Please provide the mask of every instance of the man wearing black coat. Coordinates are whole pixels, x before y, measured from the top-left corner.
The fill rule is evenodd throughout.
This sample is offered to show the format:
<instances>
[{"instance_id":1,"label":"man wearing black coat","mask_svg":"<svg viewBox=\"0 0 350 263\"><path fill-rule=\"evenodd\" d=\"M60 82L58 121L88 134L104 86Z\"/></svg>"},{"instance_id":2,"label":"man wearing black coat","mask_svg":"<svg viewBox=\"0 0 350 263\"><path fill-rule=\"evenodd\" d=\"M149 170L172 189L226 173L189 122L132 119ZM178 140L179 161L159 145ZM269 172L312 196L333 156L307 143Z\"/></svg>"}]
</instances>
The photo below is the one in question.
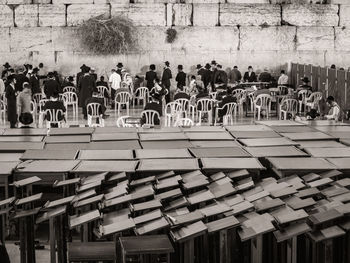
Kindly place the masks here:
<instances>
[{"instance_id":1,"label":"man wearing black coat","mask_svg":"<svg viewBox=\"0 0 350 263\"><path fill-rule=\"evenodd\" d=\"M210 84L212 77L212 71L210 69L211 67L209 63L208 62L205 66L205 70L203 71L202 80L204 85L204 89L207 90L209 84Z\"/></svg>"},{"instance_id":2,"label":"man wearing black coat","mask_svg":"<svg viewBox=\"0 0 350 263\"><path fill-rule=\"evenodd\" d=\"M39 93L41 93L40 85L40 81L38 75L39 70L38 68L34 68L31 75L30 80L29 78L29 83L31 87L32 95Z\"/></svg>"},{"instance_id":3,"label":"man wearing black coat","mask_svg":"<svg viewBox=\"0 0 350 263\"><path fill-rule=\"evenodd\" d=\"M257 81L257 77L254 71L253 70L252 66L249 66L248 69L247 73L246 71L243 78L244 82L255 82Z\"/></svg>"},{"instance_id":4,"label":"man wearing black coat","mask_svg":"<svg viewBox=\"0 0 350 263\"><path fill-rule=\"evenodd\" d=\"M182 90L185 85L186 87L186 73L183 72L183 67L182 65L178 65L178 73L175 80L177 81L177 89L178 89Z\"/></svg>"},{"instance_id":5,"label":"man wearing black coat","mask_svg":"<svg viewBox=\"0 0 350 263\"><path fill-rule=\"evenodd\" d=\"M14 75L10 75L9 77L8 75L7 82L6 91L5 95L7 100L7 105L8 109L7 110L8 116L8 120L10 123L10 128L16 128L17 118L17 105L16 100L17 102L15 86L16 84L16 79Z\"/></svg>"},{"instance_id":6,"label":"man wearing black coat","mask_svg":"<svg viewBox=\"0 0 350 263\"><path fill-rule=\"evenodd\" d=\"M83 76L81 76L78 86L79 102L79 107L83 107L83 111L84 119L87 119L87 114L85 104L86 100L92 97L92 94L93 92L96 88L96 83L93 77L89 74L90 68L86 68Z\"/></svg>"},{"instance_id":7,"label":"man wearing black coat","mask_svg":"<svg viewBox=\"0 0 350 263\"><path fill-rule=\"evenodd\" d=\"M168 92L166 96L166 103L169 103L170 101L170 90L171 84L170 79L172 79L172 73L169 67L170 67L170 63L167 61L166 60L164 70L162 76L162 83L164 87L165 88L169 91Z\"/></svg>"},{"instance_id":8,"label":"man wearing black coat","mask_svg":"<svg viewBox=\"0 0 350 263\"><path fill-rule=\"evenodd\" d=\"M226 95L223 96L221 101L218 105L219 108L222 108L228 103L236 102L237 100L237 98L232 95L232 88L228 88ZM218 117L219 117L221 121L221 119L225 114L227 110L226 108L223 110L219 110L218 113Z\"/></svg>"},{"instance_id":9,"label":"man wearing black coat","mask_svg":"<svg viewBox=\"0 0 350 263\"><path fill-rule=\"evenodd\" d=\"M29 80L26 76L24 67L23 69L22 67L19 71L19 72L16 76L16 80L15 89L17 93L17 91L19 92L23 90L23 83L28 82L29 84Z\"/></svg>"},{"instance_id":10,"label":"man wearing black coat","mask_svg":"<svg viewBox=\"0 0 350 263\"><path fill-rule=\"evenodd\" d=\"M157 79L157 73L155 72L156 68L157 67L153 64L151 64L149 68L150 69L147 73L146 71L146 76L145 78L147 83L146 85L149 90L151 90L154 86L154 80Z\"/></svg>"},{"instance_id":11,"label":"man wearing black coat","mask_svg":"<svg viewBox=\"0 0 350 263\"><path fill-rule=\"evenodd\" d=\"M60 85L59 84L55 79L55 77L53 73L51 72L49 72L47 78L48 76L48 80L45 81L44 88L44 92L47 99L51 98L54 93L60 93L61 89Z\"/></svg>"}]
</instances>

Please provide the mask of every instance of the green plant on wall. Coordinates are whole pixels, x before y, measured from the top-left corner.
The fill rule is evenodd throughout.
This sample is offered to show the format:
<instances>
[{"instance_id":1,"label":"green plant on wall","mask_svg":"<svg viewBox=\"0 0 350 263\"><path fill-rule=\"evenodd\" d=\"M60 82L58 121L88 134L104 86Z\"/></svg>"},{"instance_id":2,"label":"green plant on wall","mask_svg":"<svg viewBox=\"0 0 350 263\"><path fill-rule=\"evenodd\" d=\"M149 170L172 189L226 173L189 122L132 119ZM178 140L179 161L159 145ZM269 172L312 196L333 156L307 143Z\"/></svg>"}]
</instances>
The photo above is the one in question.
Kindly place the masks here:
<instances>
[{"instance_id":1,"label":"green plant on wall","mask_svg":"<svg viewBox=\"0 0 350 263\"><path fill-rule=\"evenodd\" d=\"M169 43L173 43L175 40L177 36L177 32L176 30L172 28L168 28L166 32L166 41Z\"/></svg>"},{"instance_id":2,"label":"green plant on wall","mask_svg":"<svg viewBox=\"0 0 350 263\"><path fill-rule=\"evenodd\" d=\"M123 54L133 48L135 43L135 28L132 22L128 19L124 17L118 16L108 19L107 19L103 15L91 18L78 27L78 31L82 41L83 45L87 47L91 51L96 54L101 54L105 55L112 54Z\"/></svg>"}]
</instances>

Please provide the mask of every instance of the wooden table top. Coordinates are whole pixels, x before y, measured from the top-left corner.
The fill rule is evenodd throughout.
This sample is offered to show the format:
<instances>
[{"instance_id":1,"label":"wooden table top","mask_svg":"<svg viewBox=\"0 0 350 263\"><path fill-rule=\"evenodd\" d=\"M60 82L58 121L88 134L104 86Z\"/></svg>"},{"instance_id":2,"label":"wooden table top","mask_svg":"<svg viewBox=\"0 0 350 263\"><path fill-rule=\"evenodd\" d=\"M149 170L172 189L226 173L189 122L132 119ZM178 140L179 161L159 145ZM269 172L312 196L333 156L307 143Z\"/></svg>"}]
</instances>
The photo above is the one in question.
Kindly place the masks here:
<instances>
[{"instance_id":1,"label":"wooden table top","mask_svg":"<svg viewBox=\"0 0 350 263\"><path fill-rule=\"evenodd\" d=\"M47 150L81 150L86 149L89 147L89 143L53 143L49 144L45 144L44 149Z\"/></svg>"},{"instance_id":2,"label":"wooden table top","mask_svg":"<svg viewBox=\"0 0 350 263\"><path fill-rule=\"evenodd\" d=\"M195 157L199 158L210 157L250 157L250 153L249 155L245 150L240 147L202 147L200 148L191 148L189 149Z\"/></svg>"},{"instance_id":3,"label":"wooden table top","mask_svg":"<svg viewBox=\"0 0 350 263\"><path fill-rule=\"evenodd\" d=\"M347 146L334 140L310 140L308 141L296 141L294 142L298 143L300 148L309 148L314 147L318 148L322 147L331 148L347 147Z\"/></svg>"},{"instance_id":4,"label":"wooden table top","mask_svg":"<svg viewBox=\"0 0 350 263\"><path fill-rule=\"evenodd\" d=\"M184 134L188 137L190 141L205 141L212 140L216 141L225 140L223 141L230 140L234 140L234 138L227 132L188 132Z\"/></svg>"},{"instance_id":5,"label":"wooden table top","mask_svg":"<svg viewBox=\"0 0 350 263\"><path fill-rule=\"evenodd\" d=\"M136 132L134 133L121 133L117 132L119 133L108 133L104 134L102 133L92 134L91 141L117 141L134 140L138 140L139 138L138 134Z\"/></svg>"},{"instance_id":6,"label":"wooden table top","mask_svg":"<svg viewBox=\"0 0 350 263\"><path fill-rule=\"evenodd\" d=\"M8 175L12 174L12 171L16 168L19 163L20 162L14 161L2 161L4 162L0 162L0 175Z\"/></svg>"},{"instance_id":7,"label":"wooden table top","mask_svg":"<svg viewBox=\"0 0 350 263\"><path fill-rule=\"evenodd\" d=\"M138 171L179 171L194 170L198 170L199 168L198 160L196 159L189 159L191 158L183 159L179 158L177 159L144 159L140 160L139 166L137 170Z\"/></svg>"},{"instance_id":8,"label":"wooden table top","mask_svg":"<svg viewBox=\"0 0 350 263\"><path fill-rule=\"evenodd\" d=\"M63 143L89 143L91 140L90 135L64 135L60 136L46 136L44 140L46 144Z\"/></svg>"},{"instance_id":9,"label":"wooden table top","mask_svg":"<svg viewBox=\"0 0 350 263\"><path fill-rule=\"evenodd\" d=\"M153 128L146 128L138 127L137 130L138 133L178 133L182 132L180 127L171 127Z\"/></svg>"},{"instance_id":10,"label":"wooden table top","mask_svg":"<svg viewBox=\"0 0 350 263\"><path fill-rule=\"evenodd\" d=\"M71 171L78 165L80 161L78 160L36 160L32 161L26 161L18 165L16 172L23 173L66 173Z\"/></svg>"},{"instance_id":11,"label":"wooden table top","mask_svg":"<svg viewBox=\"0 0 350 263\"><path fill-rule=\"evenodd\" d=\"M87 147L88 150L127 150L140 149L141 147L138 140L126 140L124 141L107 141L91 142Z\"/></svg>"},{"instance_id":12,"label":"wooden table top","mask_svg":"<svg viewBox=\"0 0 350 263\"><path fill-rule=\"evenodd\" d=\"M162 254L171 253L175 251L167 235L151 235L147 236L140 236L118 237L123 250L127 255L152 254Z\"/></svg>"},{"instance_id":13,"label":"wooden table top","mask_svg":"<svg viewBox=\"0 0 350 263\"><path fill-rule=\"evenodd\" d=\"M186 140L180 140L176 141L170 140L166 140L168 141L142 141L141 144L143 149L180 149L193 147L193 145L190 141Z\"/></svg>"},{"instance_id":14,"label":"wooden table top","mask_svg":"<svg viewBox=\"0 0 350 263\"><path fill-rule=\"evenodd\" d=\"M269 126L302 126L307 124L299 122L288 120L267 120L265 121L255 121L256 124L259 124Z\"/></svg>"},{"instance_id":15,"label":"wooden table top","mask_svg":"<svg viewBox=\"0 0 350 263\"><path fill-rule=\"evenodd\" d=\"M282 136L280 135L274 131L230 131L231 135L237 139L254 138L277 138Z\"/></svg>"},{"instance_id":16,"label":"wooden table top","mask_svg":"<svg viewBox=\"0 0 350 263\"><path fill-rule=\"evenodd\" d=\"M179 132L175 133L139 133L140 141L171 141L186 140L188 139L186 135L184 133L180 133Z\"/></svg>"},{"instance_id":17,"label":"wooden table top","mask_svg":"<svg viewBox=\"0 0 350 263\"><path fill-rule=\"evenodd\" d=\"M312 147L314 148L304 148L304 150L314 157L330 158L335 157L343 158L350 157L350 148L340 147L342 148L338 148L332 147L334 148L328 148L324 147L320 148Z\"/></svg>"},{"instance_id":18,"label":"wooden table top","mask_svg":"<svg viewBox=\"0 0 350 263\"><path fill-rule=\"evenodd\" d=\"M19 162L21 157L22 157L23 153L0 153L0 162Z\"/></svg>"},{"instance_id":19,"label":"wooden table top","mask_svg":"<svg viewBox=\"0 0 350 263\"><path fill-rule=\"evenodd\" d=\"M46 136L48 132L48 129L44 128L33 128L23 129L14 129L6 128L3 134L1 135L6 136Z\"/></svg>"},{"instance_id":20,"label":"wooden table top","mask_svg":"<svg viewBox=\"0 0 350 263\"><path fill-rule=\"evenodd\" d=\"M326 140L335 140L336 138L322 132L318 132L314 131L316 132L310 132L292 133L281 133L283 136L295 141L310 141L315 140L313 141Z\"/></svg>"},{"instance_id":21,"label":"wooden table top","mask_svg":"<svg viewBox=\"0 0 350 263\"><path fill-rule=\"evenodd\" d=\"M0 142L0 152L23 152L30 149L43 149L45 144L44 142Z\"/></svg>"},{"instance_id":22,"label":"wooden table top","mask_svg":"<svg viewBox=\"0 0 350 263\"><path fill-rule=\"evenodd\" d=\"M21 160L75 160L77 156L78 152L77 150L72 150L68 149L64 150L52 150L44 149L40 150L26 150L21 158Z\"/></svg>"},{"instance_id":23,"label":"wooden table top","mask_svg":"<svg viewBox=\"0 0 350 263\"><path fill-rule=\"evenodd\" d=\"M48 135L54 136L67 135L90 135L93 133L94 129L95 128L89 127L71 127L69 128L54 128L50 129Z\"/></svg>"},{"instance_id":24,"label":"wooden table top","mask_svg":"<svg viewBox=\"0 0 350 263\"><path fill-rule=\"evenodd\" d=\"M238 142L233 140L227 141L217 141L211 140L213 141L208 141L202 140L204 141L191 141L191 146L188 148L192 147L207 148L216 147L214 148L223 147L242 147L242 145Z\"/></svg>"},{"instance_id":25,"label":"wooden table top","mask_svg":"<svg viewBox=\"0 0 350 263\"><path fill-rule=\"evenodd\" d=\"M100 260L104 261L105 260L117 260L116 250L116 246L115 242L109 242L103 241L105 242L72 242L68 243L68 253L70 260L75 261L79 261Z\"/></svg>"},{"instance_id":26,"label":"wooden table top","mask_svg":"<svg viewBox=\"0 0 350 263\"><path fill-rule=\"evenodd\" d=\"M308 156L308 154L302 151L294 146L278 146L274 147L247 147L244 149L254 157L297 157Z\"/></svg>"},{"instance_id":27,"label":"wooden table top","mask_svg":"<svg viewBox=\"0 0 350 263\"><path fill-rule=\"evenodd\" d=\"M264 125L257 125L253 124L251 125L239 125L229 126L225 126L226 129L231 132L242 131L253 131L257 132L262 131L271 131L273 130L269 127Z\"/></svg>"},{"instance_id":28,"label":"wooden table top","mask_svg":"<svg viewBox=\"0 0 350 263\"><path fill-rule=\"evenodd\" d=\"M245 145L245 146L252 147L271 146L290 146L297 145L299 144L286 138L280 137L282 138L266 138L246 139L240 139L239 141Z\"/></svg>"},{"instance_id":29,"label":"wooden table top","mask_svg":"<svg viewBox=\"0 0 350 263\"><path fill-rule=\"evenodd\" d=\"M317 130L311 127L307 126L303 126L297 125L299 126L271 126L272 129L277 132L282 133L295 133L312 132L317 131Z\"/></svg>"},{"instance_id":30,"label":"wooden table top","mask_svg":"<svg viewBox=\"0 0 350 263\"><path fill-rule=\"evenodd\" d=\"M350 168L350 158L327 158L327 159L330 163L334 164L336 168L334 169L343 170L349 170Z\"/></svg>"},{"instance_id":31,"label":"wooden table top","mask_svg":"<svg viewBox=\"0 0 350 263\"><path fill-rule=\"evenodd\" d=\"M182 131L187 132L216 132L224 132L226 131L225 128L224 128L220 126L192 126L194 127L186 128L182 128Z\"/></svg>"},{"instance_id":32,"label":"wooden table top","mask_svg":"<svg viewBox=\"0 0 350 263\"><path fill-rule=\"evenodd\" d=\"M135 151L137 160L138 159L161 159L186 158L192 158L192 156L187 149L138 149L136 150Z\"/></svg>"},{"instance_id":33,"label":"wooden table top","mask_svg":"<svg viewBox=\"0 0 350 263\"><path fill-rule=\"evenodd\" d=\"M44 136L0 136L0 142L41 142L44 138Z\"/></svg>"},{"instance_id":34,"label":"wooden table top","mask_svg":"<svg viewBox=\"0 0 350 263\"><path fill-rule=\"evenodd\" d=\"M73 172L78 172L76 173L85 172L134 172L136 168L138 161L117 161L113 160L109 161L96 160L92 161L88 160L82 160L73 170Z\"/></svg>"},{"instance_id":35,"label":"wooden table top","mask_svg":"<svg viewBox=\"0 0 350 263\"><path fill-rule=\"evenodd\" d=\"M267 158L270 163L278 170L293 170L298 171L302 170L303 171L324 170L328 170L337 169L337 167L329 162L325 159L321 158L313 158L315 157L306 158L300 157L286 158L270 157L272 158Z\"/></svg>"},{"instance_id":36,"label":"wooden table top","mask_svg":"<svg viewBox=\"0 0 350 263\"><path fill-rule=\"evenodd\" d=\"M212 170L222 169L223 170L229 170L250 169L256 169L261 170L265 169L259 161L255 158L202 158L200 159L203 165L203 169Z\"/></svg>"},{"instance_id":37,"label":"wooden table top","mask_svg":"<svg viewBox=\"0 0 350 263\"><path fill-rule=\"evenodd\" d=\"M137 132L137 128L135 127L101 127L96 127L93 133L93 134L97 134L102 133L102 134L111 133L133 133Z\"/></svg>"},{"instance_id":38,"label":"wooden table top","mask_svg":"<svg viewBox=\"0 0 350 263\"><path fill-rule=\"evenodd\" d=\"M134 159L133 152L132 150L83 150L79 151L78 159L83 160L132 160Z\"/></svg>"}]
</instances>

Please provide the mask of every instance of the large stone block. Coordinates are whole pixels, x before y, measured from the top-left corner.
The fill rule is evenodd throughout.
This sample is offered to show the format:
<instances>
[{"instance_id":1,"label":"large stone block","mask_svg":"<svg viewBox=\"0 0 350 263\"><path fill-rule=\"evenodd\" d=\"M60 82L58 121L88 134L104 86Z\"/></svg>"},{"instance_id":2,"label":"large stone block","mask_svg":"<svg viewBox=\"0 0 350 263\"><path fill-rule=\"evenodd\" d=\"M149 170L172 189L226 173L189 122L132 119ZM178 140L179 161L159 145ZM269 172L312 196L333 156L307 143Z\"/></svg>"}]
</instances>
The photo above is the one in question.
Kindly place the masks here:
<instances>
[{"instance_id":1,"label":"large stone block","mask_svg":"<svg viewBox=\"0 0 350 263\"><path fill-rule=\"evenodd\" d=\"M251 50L264 51L277 50L275 51L284 50L295 50L295 45L296 27L287 26L277 27L276 26L270 27L258 27L252 26L250 27L240 27L240 50Z\"/></svg>"},{"instance_id":2,"label":"large stone block","mask_svg":"<svg viewBox=\"0 0 350 263\"><path fill-rule=\"evenodd\" d=\"M52 47L51 28L47 27L34 27L29 30L26 28L10 28L10 40L11 40L10 44L11 52L26 51L36 51L45 50L47 51L52 50L53 46Z\"/></svg>"},{"instance_id":3,"label":"large stone block","mask_svg":"<svg viewBox=\"0 0 350 263\"><path fill-rule=\"evenodd\" d=\"M190 4L167 4L167 26L188 26L192 25L192 5Z\"/></svg>"},{"instance_id":4,"label":"large stone block","mask_svg":"<svg viewBox=\"0 0 350 263\"><path fill-rule=\"evenodd\" d=\"M66 26L66 6L64 5L54 5L48 4L50 5L39 5L39 26Z\"/></svg>"},{"instance_id":5,"label":"large stone block","mask_svg":"<svg viewBox=\"0 0 350 263\"><path fill-rule=\"evenodd\" d=\"M170 44L166 42L166 28L162 27L137 27L136 31L137 35L136 37L137 43L135 48L138 50L147 51L168 50L172 49Z\"/></svg>"},{"instance_id":6,"label":"large stone block","mask_svg":"<svg viewBox=\"0 0 350 263\"><path fill-rule=\"evenodd\" d=\"M47 4L51 4L51 0L33 0L33 4L43 4L43 5Z\"/></svg>"},{"instance_id":7,"label":"large stone block","mask_svg":"<svg viewBox=\"0 0 350 263\"><path fill-rule=\"evenodd\" d=\"M220 26L245 25L251 25L255 26L266 25L281 25L280 5L264 4L221 4L220 7Z\"/></svg>"},{"instance_id":8,"label":"large stone block","mask_svg":"<svg viewBox=\"0 0 350 263\"><path fill-rule=\"evenodd\" d=\"M13 11L9 6L5 5L0 5L0 27L9 27L14 26L13 15Z\"/></svg>"},{"instance_id":9,"label":"large stone block","mask_svg":"<svg viewBox=\"0 0 350 263\"><path fill-rule=\"evenodd\" d=\"M8 28L0 28L0 52L10 52L10 29Z\"/></svg>"},{"instance_id":10,"label":"large stone block","mask_svg":"<svg viewBox=\"0 0 350 263\"><path fill-rule=\"evenodd\" d=\"M67 25L70 26L74 26L79 25L84 22L84 21L97 16L101 15L105 15L106 19L110 17L110 5L106 4L72 4L74 5L69 5L67 8Z\"/></svg>"},{"instance_id":11,"label":"large stone block","mask_svg":"<svg viewBox=\"0 0 350 263\"><path fill-rule=\"evenodd\" d=\"M242 4L270 4L270 0L227 0L226 4L227 3Z\"/></svg>"},{"instance_id":12,"label":"large stone block","mask_svg":"<svg viewBox=\"0 0 350 263\"><path fill-rule=\"evenodd\" d=\"M221 3L225 3L225 0L186 0L186 3L201 4L210 4Z\"/></svg>"},{"instance_id":13,"label":"large stone block","mask_svg":"<svg viewBox=\"0 0 350 263\"><path fill-rule=\"evenodd\" d=\"M334 50L334 29L331 27L298 27L297 30L297 50L319 50L317 51L326 50Z\"/></svg>"},{"instance_id":14,"label":"large stone block","mask_svg":"<svg viewBox=\"0 0 350 263\"><path fill-rule=\"evenodd\" d=\"M71 52L78 51L84 51L85 49L80 39L78 29L77 27L54 27L53 26L51 35L52 39L53 49L56 51L67 51Z\"/></svg>"},{"instance_id":15,"label":"large stone block","mask_svg":"<svg viewBox=\"0 0 350 263\"><path fill-rule=\"evenodd\" d=\"M214 26L218 25L219 21L219 4L194 4L193 7L193 25L196 26Z\"/></svg>"},{"instance_id":16,"label":"large stone block","mask_svg":"<svg viewBox=\"0 0 350 263\"><path fill-rule=\"evenodd\" d=\"M52 4L58 5L61 4L93 4L94 0L52 0Z\"/></svg>"},{"instance_id":17,"label":"large stone block","mask_svg":"<svg viewBox=\"0 0 350 263\"><path fill-rule=\"evenodd\" d=\"M32 4L32 0L7 0L6 3L6 4L11 5L15 5L28 4Z\"/></svg>"},{"instance_id":18,"label":"large stone block","mask_svg":"<svg viewBox=\"0 0 350 263\"><path fill-rule=\"evenodd\" d=\"M39 8L37 4L34 4L30 5L20 5L14 9L15 15L15 25L18 27L37 27L39 22Z\"/></svg>"},{"instance_id":19,"label":"large stone block","mask_svg":"<svg viewBox=\"0 0 350 263\"><path fill-rule=\"evenodd\" d=\"M331 4L340 4L345 5L349 4L349 1L347 0L329 0L327 1Z\"/></svg>"},{"instance_id":20,"label":"large stone block","mask_svg":"<svg viewBox=\"0 0 350 263\"><path fill-rule=\"evenodd\" d=\"M282 18L283 22L291 25L300 26L337 26L339 21L338 12L338 5L329 5L327 4L323 5L317 4L301 5L297 5L294 4L290 5L282 5Z\"/></svg>"},{"instance_id":21,"label":"large stone block","mask_svg":"<svg viewBox=\"0 0 350 263\"><path fill-rule=\"evenodd\" d=\"M0 5L5 5L7 2L7 0L0 0ZM3 7L1 6L0 6L1 9Z\"/></svg>"},{"instance_id":22,"label":"large stone block","mask_svg":"<svg viewBox=\"0 0 350 263\"><path fill-rule=\"evenodd\" d=\"M350 51L350 28L344 28L336 27L335 30L335 50L340 51Z\"/></svg>"},{"instance_id":23,"label":"large stone block","mask_svg":"<svg viewBox=\"0 0 350 263\"><path fill-rule=\"evenodd\" d=\"M340 21L339 25L342 26L350 26L350 5L344 5L340 5L339 15L340 17ZM350 2L348 3L350 4Z\"/></svg>"},{"instance_id":24,"label":"large stone block","mask_svg":"<svg viewBox=\"0 0 350 263\"><path fill-rule=\"evenodd\" d=\"M188 53L189 52L221 51L227 51L234 50L238 49L239 41L239 32L238 28L234 27L186 27L182 28L176 28L178 32L177 40L174 41L171 46L173 50L183 50Z\"/></svg>"},{"instance_id":25,"label":"large stone block","mask_svg":"<svg viewBox=\"0 0 350 263\"><path fill-rule=\"evenodd\" d=\"M112 16L125 16L129 18L137 26L166 26L166 4L147 4L143 3L137 4L131 4L127 5L123 4L116 4L112 3Z\"/></svg>"}]
</instances>

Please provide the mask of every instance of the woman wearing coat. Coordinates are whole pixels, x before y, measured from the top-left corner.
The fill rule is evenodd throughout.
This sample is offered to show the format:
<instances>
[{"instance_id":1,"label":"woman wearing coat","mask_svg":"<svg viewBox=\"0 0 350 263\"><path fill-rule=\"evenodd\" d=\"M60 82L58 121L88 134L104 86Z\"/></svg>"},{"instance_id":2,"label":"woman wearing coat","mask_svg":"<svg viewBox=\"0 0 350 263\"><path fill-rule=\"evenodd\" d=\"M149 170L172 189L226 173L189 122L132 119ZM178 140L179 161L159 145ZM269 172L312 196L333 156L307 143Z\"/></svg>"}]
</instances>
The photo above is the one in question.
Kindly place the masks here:
<instances>
[{"instance_id":1,"label":"woman wearing coat","mask_svg":"<svg viewBox=\"0 0 350 263\"><path fill-rule=\"evenodd\" d=\"M15 86L16 82L15 75L9 75L7 81L8 81L8 85L6 87L6 95L8 110L8 120L10 123L10 128L16 128L17 118L17 110L16 95Z\"/></svg>"},{"instance_id":2,"label":"woman wearing coat","mask_svg":"<svg viewBox=\"0 0 350 263\"><path fill-rule=\"evenodd\" d=\"M87 119L87 113L85 105L86 100L92 97L93 90L96 88L96 83L93 77L89 74L89 70L85 69L84 71L84 75L81 76L79 80L78 86L79 98L79 107L82 107L83 111L84 119Z\"/></svg>"}]
</instances>

